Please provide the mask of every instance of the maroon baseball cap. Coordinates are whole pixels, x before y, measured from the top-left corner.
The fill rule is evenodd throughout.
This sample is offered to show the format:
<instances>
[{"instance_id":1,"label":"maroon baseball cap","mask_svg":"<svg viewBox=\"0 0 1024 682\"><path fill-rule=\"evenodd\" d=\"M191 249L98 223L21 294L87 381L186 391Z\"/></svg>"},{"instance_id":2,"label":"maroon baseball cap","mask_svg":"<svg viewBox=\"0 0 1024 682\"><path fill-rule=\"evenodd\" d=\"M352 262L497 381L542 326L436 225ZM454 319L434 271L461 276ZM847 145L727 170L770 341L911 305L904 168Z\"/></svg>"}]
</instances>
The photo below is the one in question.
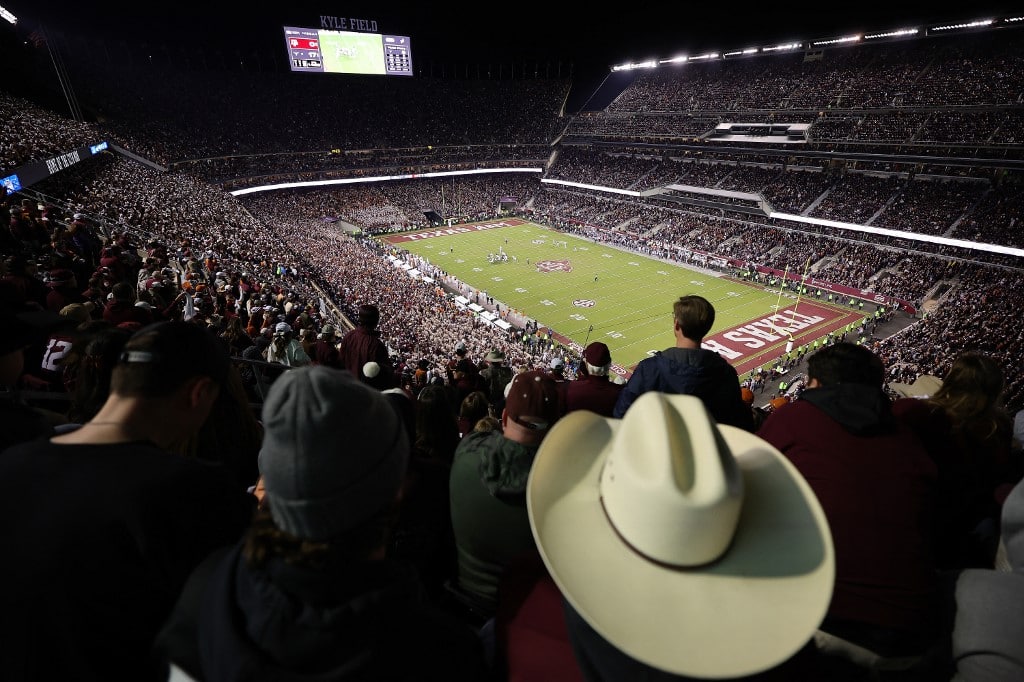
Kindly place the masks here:
<instances>
[{"instance_id":1,"label":"maroon baseball cap","mask_svg":"<svg viewBox=\"0 0 1024 682\"><path fill-rule=\"evenodd\" d=\"M596 341L589 344L584 351L584 357L587 363L596 367L602 367L611 363L611 358L609 349L607 345L598 341Z\"/></svg>"},{"instance_id":2,"label":"maroon baseball cap","mask_svg":"<svg viewBox=\"0 0 1024 682\"><path fill-rule=\"evenodd\" d=\"M560 415L559 395L556 380L548 373L537 369L515 375L510 383L505 405L505 411L509 419L522 426L531 430L546 430L557 421Z\"/></svg>"}]
</instances>

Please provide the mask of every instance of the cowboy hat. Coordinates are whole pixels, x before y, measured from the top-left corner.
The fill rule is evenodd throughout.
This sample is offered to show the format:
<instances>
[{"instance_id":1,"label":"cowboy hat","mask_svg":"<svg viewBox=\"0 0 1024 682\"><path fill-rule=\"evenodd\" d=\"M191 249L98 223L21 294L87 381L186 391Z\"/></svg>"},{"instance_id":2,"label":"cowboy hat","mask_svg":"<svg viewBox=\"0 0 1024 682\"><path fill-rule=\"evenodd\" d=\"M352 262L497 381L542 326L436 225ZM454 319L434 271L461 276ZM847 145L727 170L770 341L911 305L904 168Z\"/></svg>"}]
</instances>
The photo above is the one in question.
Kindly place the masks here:
<instances>
[{"instance_id":1,"label":"cowboy hat","mask_svg":"<svg viewBox=\"0 0 1024 682\"><path fill-rule=\"evenodd\" d=\"M738 677L764 671L788 659L808 642L824 618L831 598L835 571L834 549L827 521L813 491L784 456L765 441L741 429L714 423L698 397L650 392L639 397L623 419L605 418L587 410L570 412L555 425L540 446L528 480L527 503L532 530L545 565L567 601L594 630L622 652L643 663L674 674L711 678Z\"/></svg>"}]
</instances>

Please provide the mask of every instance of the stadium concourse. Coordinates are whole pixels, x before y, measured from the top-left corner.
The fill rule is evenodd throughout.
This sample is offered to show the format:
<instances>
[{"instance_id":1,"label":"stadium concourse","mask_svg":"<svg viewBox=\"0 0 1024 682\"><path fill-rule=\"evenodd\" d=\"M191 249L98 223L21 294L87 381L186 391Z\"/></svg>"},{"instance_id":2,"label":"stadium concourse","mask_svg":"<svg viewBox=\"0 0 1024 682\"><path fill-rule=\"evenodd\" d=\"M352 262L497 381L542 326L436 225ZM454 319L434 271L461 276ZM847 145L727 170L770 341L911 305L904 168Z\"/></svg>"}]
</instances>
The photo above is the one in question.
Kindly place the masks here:
<instances>
[{"instance_id":1,"label":"stadium concourse","mask_svg":"<svg viewBox=\"0 0 1024 682\"><path fill-rule=\"evenodd\" d=\"M0 164L7 193L0 203L4 361L0 466L12 494L0 498L19 572L3 593L4 671L15 679L165 679L168 657L196 679L230 677L236 664L262 670L264 650L200 661L188 626L228 628L239 609L269 608L285 630L296 624L254 595L287 595L311 606L340 598L325 570L340 569L370 623L401 623L420 630L373 640L388 650L339 647L336 630L318 630L326 664L400 666L428 655L432 666L461 668L444 679L480 679L478 663L502 680L538 666L556 680L583 676L565 630L592 616L564 619L559 588L547 575L535 550L525 498L533 459L550 443L591 443L602 427L563 441L559 429L592 417L559 414L558 359L579 363L579 353L544 336L532 317L510 318L501 300L464 305L464 287L447 272L377 238L432 227L432 215L458 226L508 215L639 254L791 291L808 280L843 321L740 371L766 426L805 410L817 417L776 437L797 442L826 433L838 446L777 457L864 467L821 495L817 529L833 503L856 512L829 518L838 550L821 537L797 558L835 569L837 607L769 665L810 665L815 674L775 679L983 680L970 674L993 658L1021 680L1019 618L983 605L1020 602L1018 558L1024 458L1012 421L1024 408L1024 306L1022 30L1001 23L998 28L775 53L610 77L587 112L563 111L571 80L560 78L296 79L285 73L172 59L173 50L109 51L92 36L53 33L46 45L0 39L12 84L0 92ZM928 401L883 400L882 391L924 376L949 383ZM483 378L487 356L530 379L514 393ZM401 595L395 612L376 611L379 599L361 599L382 581ZM846 404L878 419L859 432L830 412ZM702 407L670 401L719 446ZM155 468L102 462L111 453L144 454ZM466 449L459 477L467 505L454 510L449 484ZM504 423L488 406L499 393L518 414ZM814 516L808 476L787 479ZM373 466L345 468L341 452L376 459ZM58 465L65 447L97 459ZM53 64L71 88L54 101ZM957 391L967 392L981 409L965 415ZM353 366L361 383L321 369ZM838 543L885 534L848 553ZM163 632L161 661L150 660L149 645ZM812 401L846 392L868 402ZM954 600L961 614L981 610L966 624L949 616ZM658 450L660 440L638 435L636 448ZM545 656L525 643L545 631ZM235 496L253 509L217 510ZM516 546L485 547L480 537L507 539ZM218 631L218 647L246 633ZM751 443L754 435L730 431L728 441ZM899 594L901 613L877 594ZM441 660L446 642L465 654ZM827 364L811 383L812 357ZM357 492L317 489L341 481ZM379 471L386 480L368 480L355 471ZM232 551L208 553L230 537ZM300 639L262 643L286 649ZM84 487L71 470L92 476Z\"/></svg>"}]
</instances>

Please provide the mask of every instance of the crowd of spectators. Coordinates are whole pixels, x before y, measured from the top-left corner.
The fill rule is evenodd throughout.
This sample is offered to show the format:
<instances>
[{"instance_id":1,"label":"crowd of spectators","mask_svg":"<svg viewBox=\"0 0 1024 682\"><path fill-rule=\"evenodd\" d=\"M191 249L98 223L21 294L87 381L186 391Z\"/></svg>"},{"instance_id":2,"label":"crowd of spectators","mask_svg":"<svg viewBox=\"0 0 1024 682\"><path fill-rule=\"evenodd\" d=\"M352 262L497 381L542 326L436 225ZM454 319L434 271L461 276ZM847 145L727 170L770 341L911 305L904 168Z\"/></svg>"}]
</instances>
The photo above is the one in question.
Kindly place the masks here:
<instances>
[{"instance_id":1,"label":"crowd of spectators","mask_svg":"<svg viewBox=\"0 0 1024 682\"><path fill-rule=\"evenodd\" d=\"M1024 337L1018 332L1024 280L1019 258L992 258L967 250L930 251L914 242L808 227L716 208L713 215L693 204L664 205L633 197L541 183L537 173L498 173L475 177L423 178L233 196L208 181L327 172L359 176L394 171L538 160L557 128L566 82L550 80L472 88L459 81L441 98L434 83L353 80L335 92L320 82L308 86L324 105L299 125L300 101L287 78L168 72L162 97L126 99L139 78L126 68L108 83L85 80L82 95L108 104L106 124L76 124L9 95L0 95L0 108L17 124L0 132L5 170L109 136L134 153L176 168L166 172L109 151L54 174L26 191L8 195L0 207L3 301L6 307L31 305L63 316L65 326L10 388L36 392L66 428L86 422L104 408L104 370L115 363L131 332L161 319L197 322L227 341L238 371L237 390L210 410L233 429L203 433L194 446L210 454L243 429L253 436L244 449L253 453L255 415L238 412L263 400L265 387L289 367L326 363L370 305L380 313L372 331L388 349L389 361L362 365L359 378L372 385L386 364L401 390L426 402L448 399L451 417L474 392L473 376L487 358L498 358L517 373L555 368L575 352L539 332L541 324L462 283L436 265L372 238L376 234L428 227L431 213L462 222L495 216L502 198L514 198L519 214L558 229L649 256L735 275L736 268L763 268L754 281L773 284L783 271L911 303L922 316L895 337L877 339L867 328L860 337L884 363L887 381L910 383L924 374L943 376L967 348L995 359L1006 378L1003 399L1011 413L1024 408ZM1019 245L1020 184L1016 177L922 178L903 172L843 172L812 161L718 158L599 152L563 145L554 156L545 178L638 191L673 183L763 195L777 210L920 233ZM1019 71L1018 56L980 38L964 45L935 42L886 48L899 64L878 67L861 52L828 52L828 62L785 57L766 75L756 60L641 78L611 108L633 128L641 113L739 108L824 106L858 89L865 100L936 105L944 87L953 102L1007 103L1004 83L960 85L950 74L987 78ZM936 143L956 139L956 126L1003 123L982 115L926 116L880 127L899 138L906 126ZM465 295L513 325L508 332L461 305L455 295ZM414 543L401 549L420 559L416 530L406 525L397 537ZM379 113L396 100L410 103L384 127ZM460 434L502 428L492 419L461 425ZM202 102L180 101L170 94L197 84ZM422 451L429 449L421 426L411 426L409 441ZM655 134L694 122L665 116ZM926 84L912 96L896 92L916 80ZM757 373L749 383L762 391L767 377ZM422 277L410 277L396 262L416 267ZM334 134L340 156L322 146ZM260 112L235 110L243 100ZM348 96L365 85L364 100Z\"/></svg>"}]
</instances>

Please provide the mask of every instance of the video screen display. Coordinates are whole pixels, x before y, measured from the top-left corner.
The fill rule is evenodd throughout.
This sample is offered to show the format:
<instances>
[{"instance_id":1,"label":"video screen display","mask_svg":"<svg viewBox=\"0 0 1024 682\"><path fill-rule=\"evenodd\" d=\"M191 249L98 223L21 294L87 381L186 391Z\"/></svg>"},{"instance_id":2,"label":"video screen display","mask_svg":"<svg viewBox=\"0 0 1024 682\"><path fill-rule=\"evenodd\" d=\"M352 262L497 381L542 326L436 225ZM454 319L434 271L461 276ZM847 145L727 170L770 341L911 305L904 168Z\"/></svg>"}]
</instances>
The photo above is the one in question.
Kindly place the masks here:
<instances>
[{"instance_id":1,"label":"video screen display","mask_svg":"<svg viewBox=\"0 0 1024 682\"><path fill-rule=\"evenodd\" d=\"M293 27L284 27L291 72L305 72L413 76L410 37L374 33L341 31Z\"/></svg>"}]
</instances>

